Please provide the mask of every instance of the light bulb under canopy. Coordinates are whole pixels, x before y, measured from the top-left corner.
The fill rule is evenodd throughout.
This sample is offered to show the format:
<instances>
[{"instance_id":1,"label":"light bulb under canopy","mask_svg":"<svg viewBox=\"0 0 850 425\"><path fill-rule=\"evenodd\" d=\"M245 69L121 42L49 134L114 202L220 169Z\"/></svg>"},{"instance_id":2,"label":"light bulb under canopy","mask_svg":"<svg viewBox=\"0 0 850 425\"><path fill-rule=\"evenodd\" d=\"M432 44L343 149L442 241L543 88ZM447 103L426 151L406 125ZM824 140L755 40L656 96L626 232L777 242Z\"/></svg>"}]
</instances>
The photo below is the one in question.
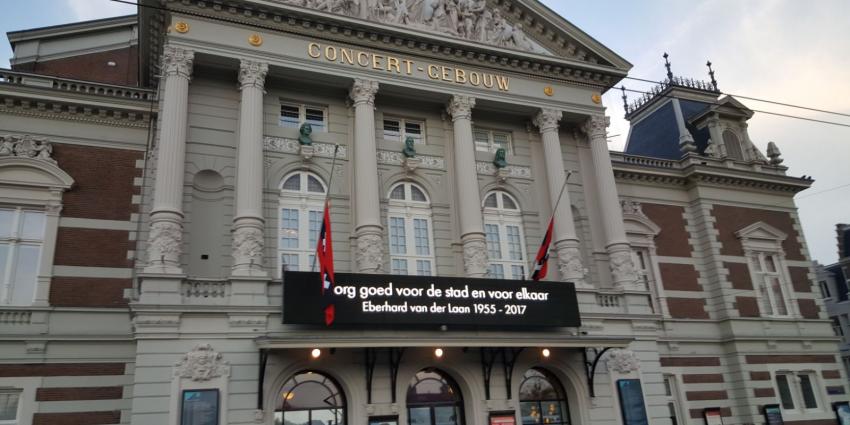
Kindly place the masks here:
<instances>
[{"instance_id":1,"label":"light bulb under canopy","mask_svg":"<svg viewBox=\"0 0 850 425\"><path fill-rule=\"evenodd\" d=\"M311 356L314 358L319 358L321 355L321 350L317 348L316 348L311 351Z\"/></svg>"}]
</instances>

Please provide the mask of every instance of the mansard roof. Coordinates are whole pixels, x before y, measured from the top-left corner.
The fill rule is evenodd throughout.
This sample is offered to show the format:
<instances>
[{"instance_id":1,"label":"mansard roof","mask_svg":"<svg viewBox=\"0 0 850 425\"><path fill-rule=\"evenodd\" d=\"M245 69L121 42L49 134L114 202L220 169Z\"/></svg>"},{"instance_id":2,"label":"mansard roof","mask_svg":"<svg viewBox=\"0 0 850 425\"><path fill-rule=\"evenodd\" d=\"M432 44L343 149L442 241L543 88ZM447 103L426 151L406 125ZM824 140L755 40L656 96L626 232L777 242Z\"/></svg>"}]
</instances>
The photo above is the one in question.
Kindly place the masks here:
<instances>
[{"instance_id":1,"label":"mansard roof","mask_svg":"<svg viewBox=\"0 0 850 425\"><path fill-rule=\"evenodd\" d=\"M148 49L141 61L156 65L165 36L168 11L211 18L224 18L233 23L256 26L264 30L305 33L320 31L325 35L354 34L355 42L384 41L400 46L415 47L423 52L437 52L463 60L477 60L495 66L515 67L523 71L597 85L603 91L624 77L632 65L609 49L536 0L360 0L352 1L330 0L234 0L210 5L209 1L196 0L168 1L162 6L158 0L140 0L141 47ZM372 5L370 9L362 9L357 4Z\"/></svg>"}]
</instances>

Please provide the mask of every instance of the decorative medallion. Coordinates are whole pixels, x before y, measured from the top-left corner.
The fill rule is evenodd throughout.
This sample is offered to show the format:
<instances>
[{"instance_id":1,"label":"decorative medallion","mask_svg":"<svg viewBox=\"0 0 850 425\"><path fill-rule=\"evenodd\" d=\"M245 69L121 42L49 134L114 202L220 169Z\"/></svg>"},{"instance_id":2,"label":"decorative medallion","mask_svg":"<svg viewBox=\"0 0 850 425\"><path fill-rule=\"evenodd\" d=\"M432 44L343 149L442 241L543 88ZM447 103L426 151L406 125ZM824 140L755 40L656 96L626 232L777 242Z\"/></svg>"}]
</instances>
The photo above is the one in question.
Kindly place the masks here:
<instances>
[{"instance_id":1,"label":"decorative medallion","mask_svg":"<svg viewBox=\"0 0 850 425\"><path fill-rule=\"evenodd\" d=\"M546 86L543 90L544 94L551 97L552 96L554 95L554 88L550 86Z\"/></svg>"},{"instance_id":2,"label":"decorative medallion","mask_svg":"<svg viewBox=\"0 0 850 425\"><path fill-rule=\"evenodd\" d=\"M601 95L597 93L595 93L591 96L591 100L596 104L601 104L602 100Z\"/></svg>"},{"instance_id":3,"label":"decorative medallion","mask_svg":"<svg viewBox=\"0 0 850 425\"><path fill-rule=\"evenodd\" d=\"M229 362L222 360L222 355L211 348L210 344L201 344L196 346L193 350L185 354L180 362L176 363L174 367L174 376L189 379L196 382L202 382L223 376L229 376L230 372L230 367Z\"/></svg>"},{"instance_id":4,"label":"decorative medallion","mask_svg":"<svg viewBox=\"0 0 850 425\"><path fill-rule=\"evenodd\" d=\"M248 41L251 45L256 47L262 45L263 41L263 37L258 34L253 34L248 37Z\"/></svg>"},{"instance_id":5,"label":"decorative medallion","mask_svg":"<svg viewBox=\"0 0 850 425\"><path fill-rule=\"evenodd\" d=\"M179 33L186 33L189 31L190 27L188 23L181 21L179 21L174 24L174 29Z\"/></svg>"}]
</instances>

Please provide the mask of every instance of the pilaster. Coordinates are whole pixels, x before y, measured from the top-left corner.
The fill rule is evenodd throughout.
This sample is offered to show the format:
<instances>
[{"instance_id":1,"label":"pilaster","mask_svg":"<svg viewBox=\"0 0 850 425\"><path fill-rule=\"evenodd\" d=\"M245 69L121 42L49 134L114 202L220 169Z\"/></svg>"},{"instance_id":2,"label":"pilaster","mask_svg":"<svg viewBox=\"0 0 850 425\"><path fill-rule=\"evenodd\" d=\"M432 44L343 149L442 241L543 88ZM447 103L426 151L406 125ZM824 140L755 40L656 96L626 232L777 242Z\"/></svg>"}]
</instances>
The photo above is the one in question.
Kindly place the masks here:
<instances>
[{"instance_id":1,"label":"pilaster","mask_svg":"<svg viewBox=\"0 0 850 425\"><path fill-rule=\"evenodd\" d=\"M542 109L534 118L534 124L539 128L543 146L550 204L553 208L557 205L554 215L554 246L557 257L561 280L575 283L576 287L588 287L586 280L579 247L579 240L576 232L569 191L565 186L567 177L564 169L559 134L559 122L562 117L562 111L550 109Z\"/></svg>"},{"instance_id":2,"label":"pilaster","mask_svg":"<svg viewBox=\"0 0 850 425\"><path fill-rule=\"evenodd\" d=\"M378 192L379 184L377 172L377 152L375 136L375 125L374 102L379 86L376 81L360 79L356 79L350 91L350 97L353 103L355 123L353 154L354 173L356 190L354 235L356 240L355 260L357 271L365 273L377 273L383 270L383 228L380 222L380 196Z\"/></svg>"},{"instance_id":3,"label":"pilaster","mask_svg":"<svg viewBox=\"0 0 850 425\"><path fill-rule=\"evenodd\" d=\"M609 264L613 282L618 288L626 290L644 290L639 280L632 260L631 249L627 239L617 190L607 143L607 128L610 122L609 117L602 115L591 115L585 123L584 129L588 136L593 164L594 172L598 186L600 207L602 214L606 240L606 248L609 258Z\"/></svg>"},{"instance_id":4,"label":"pilaster","mask_svg":"<svg viewBox=\"0 0 850 425\"><path fill-rule=\"evenodd\" d=\"M486 243L481 212L481 205L475 159L475 151L472 131L471 112L475 104L475 99L468 96L454 95L447 105L447 112L452 116L454 137L454 160L456 183L458 198L460 228L465 274L471 277L482 277L487 274L488 266Z\"/></svg>"}]
</instances>

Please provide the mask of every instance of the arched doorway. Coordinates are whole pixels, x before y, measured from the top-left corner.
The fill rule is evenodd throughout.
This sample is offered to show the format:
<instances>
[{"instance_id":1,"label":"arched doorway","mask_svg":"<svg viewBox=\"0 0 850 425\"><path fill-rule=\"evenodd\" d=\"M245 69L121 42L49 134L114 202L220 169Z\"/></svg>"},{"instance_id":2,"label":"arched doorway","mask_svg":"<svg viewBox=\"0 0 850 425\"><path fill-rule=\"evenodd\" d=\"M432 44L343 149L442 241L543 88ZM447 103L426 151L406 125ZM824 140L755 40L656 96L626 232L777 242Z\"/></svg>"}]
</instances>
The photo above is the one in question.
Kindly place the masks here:
<instances>
[{"instance_id":1,"label":"arched doorway","mask_svg":"<svg viewBox=\"0 0 850 425\"><path fill-rule=\"evenodd\" d=\"M425 369L418 372L411 381L407 393L408 425L464 425L463 400L459 387L448 375L436 369Z\"/></svg>"},{"instance_id":2,"label":"arched doorway","mask_svg":"<svg viewBox=\"0 0 850 425\"><path fill-rule=\"evenodd\" d=\"M566 394L559 380L549 372L541 368L531 368L526 371L520 385L520 405L522 424L527 425L543 424L548 425L571 425L570 414Z\"/></svg>"},{"instance_id":3,"label":"arched doorway","mask_svg":"<svg viewBox=\"0 0 850 425\"><path fill-rule=\"evenodd\" d=\"M333 379L321 373L312 371L306 371L295 374L284 384L276 405L274 420L274 425L345 425L345 398L339 387Z\"/></svg>"}]
</instances>

